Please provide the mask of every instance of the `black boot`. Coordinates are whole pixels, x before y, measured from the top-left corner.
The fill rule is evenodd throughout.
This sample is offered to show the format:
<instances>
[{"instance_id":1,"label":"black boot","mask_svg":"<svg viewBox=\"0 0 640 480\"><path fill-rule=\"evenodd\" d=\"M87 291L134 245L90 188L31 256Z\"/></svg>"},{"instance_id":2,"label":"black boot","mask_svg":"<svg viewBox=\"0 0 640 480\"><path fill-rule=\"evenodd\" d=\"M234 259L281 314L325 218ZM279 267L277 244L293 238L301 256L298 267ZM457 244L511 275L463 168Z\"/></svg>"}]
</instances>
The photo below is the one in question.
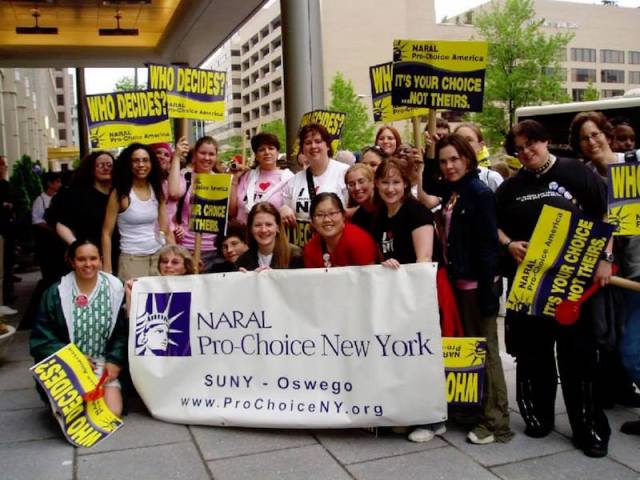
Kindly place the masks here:
<instances>
[{"instance_id":1,"label":"black boot","mask_svg":"<svg viewBox=\"0 0 640 480\"><path fill-rule=\"evenodd\" d=\"M606 415L596 399L593 390L593 382L585 380L574 383L570 388L576 388L575 394L577 395L577 405L567 401L567 386L563 384L563 389L569 417L573 432L573 442L576 447L580 448L586 456L597 458L606 456L608 452L608 443L611 432Z\"/></svg>"},{"instance_id":2,"label":"black boot","mask_svg":"<svg viewBox=\"0 0 640 480\"><path fill-rule=\"evenodd\" d=\"M525 430L525 435L535 438L545 437L552 431L554 424L553 405L554 407L553 399L551 402L551 415L549 415L548 407L541 404L540 395L536 396L533 386L533 382L529 379L518 379L516 383L517 391L517 401L520 413L524 420L526 425Z\"/></svg>"}]
</instances>

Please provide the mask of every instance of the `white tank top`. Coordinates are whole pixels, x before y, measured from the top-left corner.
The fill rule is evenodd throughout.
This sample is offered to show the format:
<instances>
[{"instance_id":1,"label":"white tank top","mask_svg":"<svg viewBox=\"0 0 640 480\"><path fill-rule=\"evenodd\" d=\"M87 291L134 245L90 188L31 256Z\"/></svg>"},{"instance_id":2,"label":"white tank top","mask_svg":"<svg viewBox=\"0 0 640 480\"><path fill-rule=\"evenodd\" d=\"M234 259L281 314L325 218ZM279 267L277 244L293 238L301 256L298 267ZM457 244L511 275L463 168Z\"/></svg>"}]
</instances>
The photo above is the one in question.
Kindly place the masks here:
<instances>
[{"instance_id":1,"label":"white tank top","mask_svg":"<svg viewBox=\"0 0 640 480\"><path fill-rule=\"evenodd\" d=\"M162 246L160 241L158 217L159 204L151 187L149 187L151 195L149 200L141 201L136 195L133 189L129 193L129 207L123 212L118 214L117 221L118 228L120 235L120 250L124 253L138 255L146 255L156 253Z\"/></svg>"}]
</instances>

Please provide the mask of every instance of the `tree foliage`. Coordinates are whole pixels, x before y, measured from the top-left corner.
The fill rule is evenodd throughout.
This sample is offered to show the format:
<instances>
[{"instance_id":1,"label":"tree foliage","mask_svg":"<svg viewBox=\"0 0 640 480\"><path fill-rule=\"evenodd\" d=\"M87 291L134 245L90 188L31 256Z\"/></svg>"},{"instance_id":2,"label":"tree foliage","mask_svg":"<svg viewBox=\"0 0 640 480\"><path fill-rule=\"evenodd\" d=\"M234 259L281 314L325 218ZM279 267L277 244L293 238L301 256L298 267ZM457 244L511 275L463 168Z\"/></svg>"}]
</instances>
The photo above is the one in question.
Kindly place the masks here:
<instances>
[{"instance_id":1,"label":"tree foliage","mask_svg":"<svg viewBox=\"0 0 640 480\"><path fill-rule=\"evenodd\" d=\"M117 80L114 87L114 91L119 92L138 90L142 90L147 89L145 85L138 82L136 87L136 83L134 77L128 76L123 76Z\"/></svg>"},{"instance_id":2,"label":"tree foliage","mask_svg":"<svg viewBox=\"0 0 640 480\"><path fill-rule=\"evenodd\" d=\"M42 187L40 178L34 170L34 164L29 155L23 155L13 166L12 173L9 180L11 195L14 207L16 236L19 243L26 246L30 241L31 211L31 207L34 200L42 191Z\"/></svg>"},{"instance_id":3,"label":"tree foliage","mask_svg":"<svg viewBox=\"0 0 640 480\"><path fill-rule=\"evenodd\" d=\"M600 95L598 89L594 86L593 81L589 81L583 95L582 101L594 101L599 99Z\"/></svg>"},{"instance_id":4,"label":"tree foliage","mask_svg":"<svg viewBox=\"0 0 640 480\"><path fill-rule=\"evenodd\" d=\"M286 130L285 125L282 119L277 119L260 125L259 132L266 133L270 133L276 136L280 142L281 150L286 150Z\"/></svg>"},{"instance_id":5,"label":"tree foliage","mask_svg":"<svg viewBox=\"0 0 640 480\"><path fill-rule=\"evenodd\" d=\"M340 148L353 151L359 150L364 146L372 142L375 127L369 120L368 110L356 93L351 80L347 80L341 72L337 72L334 77L330 86L331 98L328 110L342 112L346 113L346 118L342 133Z\"/></svg>"},{"instance_id":6,"label":"tree foliage","mask_svg":"<svg viewBox=\"0 0 640 480\"><path fill-rule=\"evenodd\" d=\"M568 100L566 92L562 85L563 80L560 66L560 62L569 42L573 37L573 33L559 33L546 36L541 29L545 19L536 19L532 0L505 0L500 3L494 1L489 9L479 14L474 22L480 34L489 44L489 55L486 73L483 112L473 116L481 124L490 143L500 142L515 121L515 110L522 106L543 104L549 102L564 102Z\"/></svg>"},{"instance_id":7,"label":"tree foliage","mask_svg":"<svg viewBox=\"0 0 640 480\"><path fill-rule=\"evenodd\" d=\"M237 135L235 136L229 137L222 147L220 152L219 159L223 162L228 165L234 157L238 155L242 155L242 135ZM245 146L245 157L248 161L251 157L251 152L250 143L247 139Z\"/></svg>"}]
</instances>

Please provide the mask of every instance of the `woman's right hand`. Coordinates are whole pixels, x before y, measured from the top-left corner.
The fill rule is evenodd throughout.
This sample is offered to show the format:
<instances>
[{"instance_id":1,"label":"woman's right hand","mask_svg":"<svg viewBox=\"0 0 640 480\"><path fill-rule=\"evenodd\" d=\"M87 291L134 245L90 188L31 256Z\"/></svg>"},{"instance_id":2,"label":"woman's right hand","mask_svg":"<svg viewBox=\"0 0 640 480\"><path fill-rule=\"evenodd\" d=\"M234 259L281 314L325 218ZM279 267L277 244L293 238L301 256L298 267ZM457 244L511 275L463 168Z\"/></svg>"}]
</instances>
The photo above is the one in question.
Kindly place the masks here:
<instances>
[{"instance_id":1,"label":"woman's right hand","mask_svg":"<svg viewBox=\"0 0 640 480\"><path fill-rule=\"evenodd\" d=\"M433 144L437 143L437 141L441 139L441 135L434 133L433 136L427 131L424 132L425 149L429 149Z\"/></svg>"},{"instance_id":2,"label":"woman's right hand","mask_svg":"<svg viewBox=\"0 0 640 480\"><path fill-rule=\"evenodd\" d=\"M507 248L509 253L518 265L524 260L529 244L528 242L524 241L513 241L509 243Z\"/></svg>"},{"instance_id":3,"label":"woman's right hand","mask_svg":"<svg viewBox=\"0 0 640 480\"><path fill-rule=\"evenodd\" d=\"M174 155L182 159L185 158L189 151L190 147L186 137L182 135L176 144L175 153Z\"/></svg>"},{"instance_id":4,"label":"woman's right hand","mask_svg":"<svg viewBox=\"0 0 640 480\"><path fill-rule=\"evenodd\" d=\"M394 269L394 270L399 269L401 264L396 259L392 258L382 262L381 265L387 268Z\"/></svg>"},{"instance_id":5,"label":"woman's right hand","mask_svg":"<svg viewBox=\"0 0 640 480\"><path fill-rule=\"evenodd\" d=\"M296 225L296 221L295 212L289 206L285 205L280 209L280 213L282 221L282 222L291 227L295 226Z\"/></svg>"}]
</instances>

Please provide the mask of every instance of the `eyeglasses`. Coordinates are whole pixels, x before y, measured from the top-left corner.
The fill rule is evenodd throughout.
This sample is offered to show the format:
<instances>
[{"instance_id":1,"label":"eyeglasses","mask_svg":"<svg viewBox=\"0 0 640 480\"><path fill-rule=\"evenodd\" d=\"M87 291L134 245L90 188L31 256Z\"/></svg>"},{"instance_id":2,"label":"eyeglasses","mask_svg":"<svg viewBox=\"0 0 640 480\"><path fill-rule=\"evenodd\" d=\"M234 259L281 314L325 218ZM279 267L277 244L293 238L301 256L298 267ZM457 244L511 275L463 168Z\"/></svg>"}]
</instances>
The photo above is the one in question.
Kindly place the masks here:
<instances>
[{"instance_id":1,"label":"eyeglasses","mask_svg":"<svg viewBox=\"0 0 640 480\"><path fill-rule=\"evenodd\" d=\"M110 163L106 163L106 162L104 163L96 163L96 168L101 169L107 170L111 170L113 168L113 164L109 162Z\"/></svg>"},{"instance_id":2,"label":"eyeglasses","mask_svg":"<svg viewBox=\"0 0 640 480\"><path fill-rule=\"evenodd\" d=\"M528 140L523 144L525 145L516 145L515 147L515 151L518 155L523 153L527 150L531 150L533 146L539 142L536 140Z\"/></svg>"},{"instance_id":3,"label":"eyeglasses","mask_svg":"<svg viewBox=\"0 0 640 480\"><path fill-rule=\"evenodd\" d=\"M341 211L335 210L337 211L323 212L315 213L313 216L314 219L319 220L323 220L329 218L333 220L334 219L338 218L342 213Z\"/></svg>"},{"instance_id":4,"label":"eyeglasses","mask_svg":"<svg viewBox=\"0 0 640 480\"><path fill-rule=\"evenodd\" d=\"M599 131L588 134L590 135L581 136L580 139L581 142L589 143L591 141L597 141L603 134L603 132Z\"/></svg>"}]
</instances>

